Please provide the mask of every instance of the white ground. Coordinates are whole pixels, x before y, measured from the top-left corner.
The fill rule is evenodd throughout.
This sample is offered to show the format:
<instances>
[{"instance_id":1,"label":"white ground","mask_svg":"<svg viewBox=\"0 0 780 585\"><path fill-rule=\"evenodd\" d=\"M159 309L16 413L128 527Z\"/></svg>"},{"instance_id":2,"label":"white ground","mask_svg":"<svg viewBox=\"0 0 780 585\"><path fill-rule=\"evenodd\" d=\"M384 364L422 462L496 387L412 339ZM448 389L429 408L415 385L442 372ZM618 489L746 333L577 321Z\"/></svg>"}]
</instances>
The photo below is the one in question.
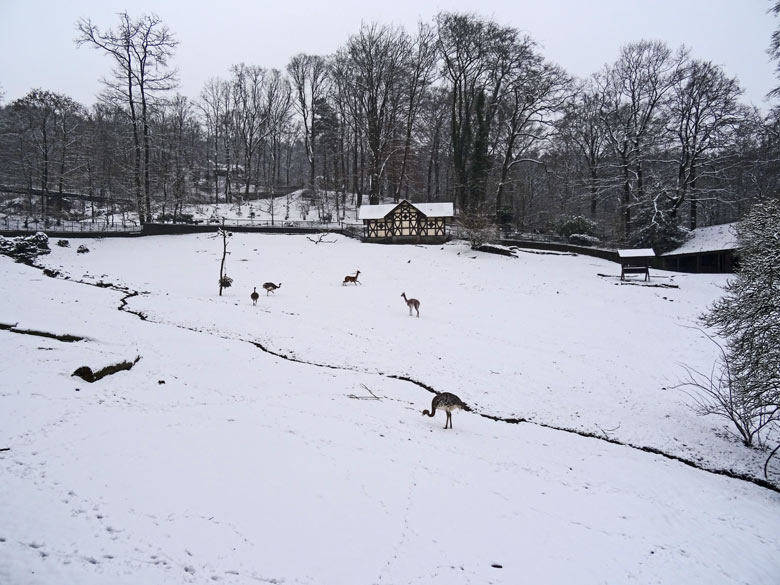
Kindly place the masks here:
<instances>
[{"instance_id":1,"label":"white ground","mask_svg":"<svg viewBox=\"0 0 780 585\"><path fill-rule=\"evenodd\" d=\"M653 284L677 284L679 289L620 285L618 265L589 257L519 253L518 259L473 252L460 242L437 247L365 245L333 234L317 246L304 236L233 235L226 267L235 285L217 296L220 242L205 235L128 239L76 240L40 260L74 280L54 279L0 256L0 324L84 337L74 344L0 329L0 450L0 507L0 584L292 583L297 584L454 583L776 585L780 580L780 494L632 448L530 424L497 422L478 415L513 417L606 435L621 442L656 448L710 467L759 475L763 454L750 452L729 436L723 422L693 415L676 384L683 378L682 363L709 371L717 349L695 326L696 316L720 294L725 276L653 273ZM421 417L433 396L420 386L388 376L406 376L463 398L476 412L454 412L454 430L443 430L444 416ZM138 357L135 367L90 384L70 375L79 365L97 368ZM128 309L146 314L147 321L120 309L123 292L79 284L75 280L117 284L144 293L126 300ZM409 317L400 292L421 300L421 318ZM341 285L344 276L357 270L363 285ZM283 284L269 297L260 287L265 280ZM279 353L317 366L268 355L255 342ZM254 286L262 293L257 307L248 298ZM92 252L76 254L83 242Z\"/></svg>"}]
</instances>

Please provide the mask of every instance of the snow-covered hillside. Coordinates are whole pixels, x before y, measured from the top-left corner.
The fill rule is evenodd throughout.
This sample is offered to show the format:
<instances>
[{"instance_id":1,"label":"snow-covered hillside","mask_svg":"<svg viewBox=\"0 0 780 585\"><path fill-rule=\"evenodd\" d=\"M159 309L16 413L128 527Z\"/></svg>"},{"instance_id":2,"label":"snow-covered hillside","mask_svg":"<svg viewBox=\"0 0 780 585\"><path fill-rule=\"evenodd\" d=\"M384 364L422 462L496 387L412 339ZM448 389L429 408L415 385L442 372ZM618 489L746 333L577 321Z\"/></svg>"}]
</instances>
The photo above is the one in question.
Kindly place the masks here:
<instances>
[{"instance_id":1,"label":"snow-covered hillside","mask_svg":"<svg viewBox=\"0 0 780 585\"><path fill-rule=\"evenodd\" d=\"M717 348L695 327L696 316L719 295L726 276L653 272L652 286L620 285L618 265L585 256L520 253L514 258L473 252L466 246L370 246L334 234L318 245L304 236L236 234L230 240L227 270L235 284L217 296L221 242L204 235L84 241L91 253L56 247L38 263L61 273L60 279L0 257L0 323L15 327L1 331L0 449L0 524L0 583L526 583L598 583L775 584L780 574L780 497L776 492L633 448L646 446L712 469L758 475L763 454L747 452L720 421L695 416L678 388L683 364L709 371ZM436 390L456 393L474 409L453 414L454 430L443 430L444 416L422 417L433 395L411 379ZM70 374L82 365L95 369L137 359L133 367L90 384ZM83 337L74 343L25 333L25 329ZM420 318L410 317L401 292L421 300ZM634 446L623 446L548 427L591 433ZM343 286L343 277L358 270L361 284ZM270 296L260 286L267 280L283 286ZM248 297L254 286L262 293L256 307ZM515 425L486 417L531 421Z\"/></svg>"}]
</instances>

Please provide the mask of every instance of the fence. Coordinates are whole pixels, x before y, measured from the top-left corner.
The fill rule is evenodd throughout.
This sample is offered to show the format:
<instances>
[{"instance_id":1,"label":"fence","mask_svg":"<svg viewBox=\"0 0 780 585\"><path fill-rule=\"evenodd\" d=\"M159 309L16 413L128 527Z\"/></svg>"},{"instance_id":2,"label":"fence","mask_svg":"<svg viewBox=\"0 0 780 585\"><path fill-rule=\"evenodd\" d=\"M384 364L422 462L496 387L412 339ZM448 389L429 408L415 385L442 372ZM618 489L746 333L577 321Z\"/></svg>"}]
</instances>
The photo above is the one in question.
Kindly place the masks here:
<instances>
[{"instance_id":1,"label":"fence","mask_svg":"<svg viewBox=\"0 0 780 585\"><path fill-rule=\"evenodd\" d=\"M52 220L44 220L25 218L16 218L6 217L0 219L0 231L10 234L28 234L40 231L49 234L118 234L136 235L141 233L141 226L132 221L108 223L104 222Z\"/></svg>"},{"instance_id":2,"label":"fence","mask_svg":"<svg viewBox=\"0 0 780 585\"><path fill-rule=\"evenodd\" d=\"M202 233L211 232L222 226L236 232L289 233L310 233L337 232L353 238L361 238L363 233L362 224L341 222L301 221L280 221L258 220L250 218L227 219L222 222L172 223L147 223L142 226L131 221L110 223L103 222L50 220L46 221L31 219L5 217L0 219L0 233L10 236L31 234L40 231L50 235L68 236L72 237L83 236L124 236Z\"/></svg>"}]
</instances>

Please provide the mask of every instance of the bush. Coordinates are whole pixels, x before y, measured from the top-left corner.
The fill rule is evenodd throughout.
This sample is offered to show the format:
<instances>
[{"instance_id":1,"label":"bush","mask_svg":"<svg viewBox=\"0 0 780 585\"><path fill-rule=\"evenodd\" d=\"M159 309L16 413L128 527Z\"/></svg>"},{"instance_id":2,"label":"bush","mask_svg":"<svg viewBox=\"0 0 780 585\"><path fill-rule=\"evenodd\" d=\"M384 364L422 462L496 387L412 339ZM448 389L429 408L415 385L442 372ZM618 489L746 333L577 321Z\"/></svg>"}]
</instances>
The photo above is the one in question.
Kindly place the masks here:
<instances>
[{"instance_id":1,"label":"bush","mask_svg":"<svg viewBox=\"0 0 780 585\"><path fill-rule=\"evenodd\" d=\"M563 237L568 238L576 234L581 235L594 236L597 232L597 227L594 222L583 216L565 216L555 225L555 231Z\"/></svg>"},{"instance_id":2,"label":"bush","mask_svg":"<svg viewBox=\"0 0 780 585\"><path fill-rule=\"evenodd\" d=\"M89 248L85 245L83 245L83 244L79 246L77 250L77 253L81 254L90 252Z\"/></svg>"},{"instance_id":3,"label":"bush","mask_svg":"<svg viewBox=\"0 0 780 585\"><path fill-rule=\"evenodd\" d=\"M60 247L66 248L70 247L70 243L68 240L60 239L62 240L58 240L56 244Z\"/></svg>"},{"instance_id":4,"label":"bush","mask_svg":"<svg viewBox=\"0 0 780 585\"><path fill-rule=\"evenodd\" d=\"M233 280L232 278L227 275L223 275L219 281L219 283L221 288L228 288L232 286Z\"/></svg>"},{"instance_id":5,"label":"bush","mask_svg":"<svg viewBox=\"0 0 780 585\"><path fill-rule=\"evenodd\" d=\"M567 237L570 244L588 247L593 246L599 243L600 239L594 236L589 235L585 234L581 234L577 233Z\"/></svg>"},{"instance_id":6,"label":"bush","mask_svg":"<svg viewBox=\"0 0 780 585\"><path fill-rule=\"evenodd\" d=\"M644 206L638 206L634 221L634 230L628 238L628 242L632 247L647 248L653 248L656 254L662 254L673 250L681 246L689 236L689 232L678 225L678 219L668 207L668 203L662 200L647 202Z\"/></svg>"},{"instance_id":7,"label":"bush","mask_svg":"<svg viewBox=\"0 0 780 585\"><path fill-rule=\"evenodd\" d=\"M496 238L496 228L486 213L476 212L462 212L460 216L460 223L466 234L472 249L477 249L492 240Z\"/></svg>"}]
</instances>

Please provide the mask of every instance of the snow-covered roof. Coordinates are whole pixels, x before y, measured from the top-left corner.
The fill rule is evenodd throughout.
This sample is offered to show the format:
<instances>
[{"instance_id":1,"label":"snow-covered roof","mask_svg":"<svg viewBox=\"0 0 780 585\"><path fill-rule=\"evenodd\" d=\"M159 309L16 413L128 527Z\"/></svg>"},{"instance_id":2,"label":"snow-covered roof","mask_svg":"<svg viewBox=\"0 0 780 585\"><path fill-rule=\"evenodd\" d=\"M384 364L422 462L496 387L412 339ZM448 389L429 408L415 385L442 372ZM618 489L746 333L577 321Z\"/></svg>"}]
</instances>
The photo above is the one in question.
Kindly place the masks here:
<instances>
[{"instance_id":1,"label":"snow-covered roof","mask_svg":"<svg viewBox=\"0 0 780 585\"><path fill-rule=\"evenodd\" d=\"M680 247L665 254L665 256L702 253L736 249L738 247L733 227L737 224L731 223L712 226L697 228L690 232L690 238Z\"/></svg>"},{"instance_id":2,"label":"snow-covered roof","mask_svg":"<svg viewBox=\"0 0 780 585\"><path fill-rule=\"evenodd\" d=\"M652 248L644 248L642 249L619 249L617 250L619 257L624 258L653 257L656 255Z\"/></svg>"},{"instance_id":3,"label":"snow-covered roof","mask_svg":"<svg viewBox=\"0 0 780 585\"><path fill-rule=\"evenodd\" d=\"M454 216L454 206L452 202L438 203L408 203L427 217L450 217ZM383 218L403 202L399 203L372 205L364 205L360 207L358 218L362 220L377 219Z\"/></svg>"},{"instance_id":4,"label":"snow-covered roof","mask_svg":"<svg viewBox=\"0 0 780 585\"><path fill-rule=\"evenodd\" d=\"M378 205L363 205L359 208L358 219L379 219L384 217L399 204L380 204Z\"/></svg>"}]
</instances>

